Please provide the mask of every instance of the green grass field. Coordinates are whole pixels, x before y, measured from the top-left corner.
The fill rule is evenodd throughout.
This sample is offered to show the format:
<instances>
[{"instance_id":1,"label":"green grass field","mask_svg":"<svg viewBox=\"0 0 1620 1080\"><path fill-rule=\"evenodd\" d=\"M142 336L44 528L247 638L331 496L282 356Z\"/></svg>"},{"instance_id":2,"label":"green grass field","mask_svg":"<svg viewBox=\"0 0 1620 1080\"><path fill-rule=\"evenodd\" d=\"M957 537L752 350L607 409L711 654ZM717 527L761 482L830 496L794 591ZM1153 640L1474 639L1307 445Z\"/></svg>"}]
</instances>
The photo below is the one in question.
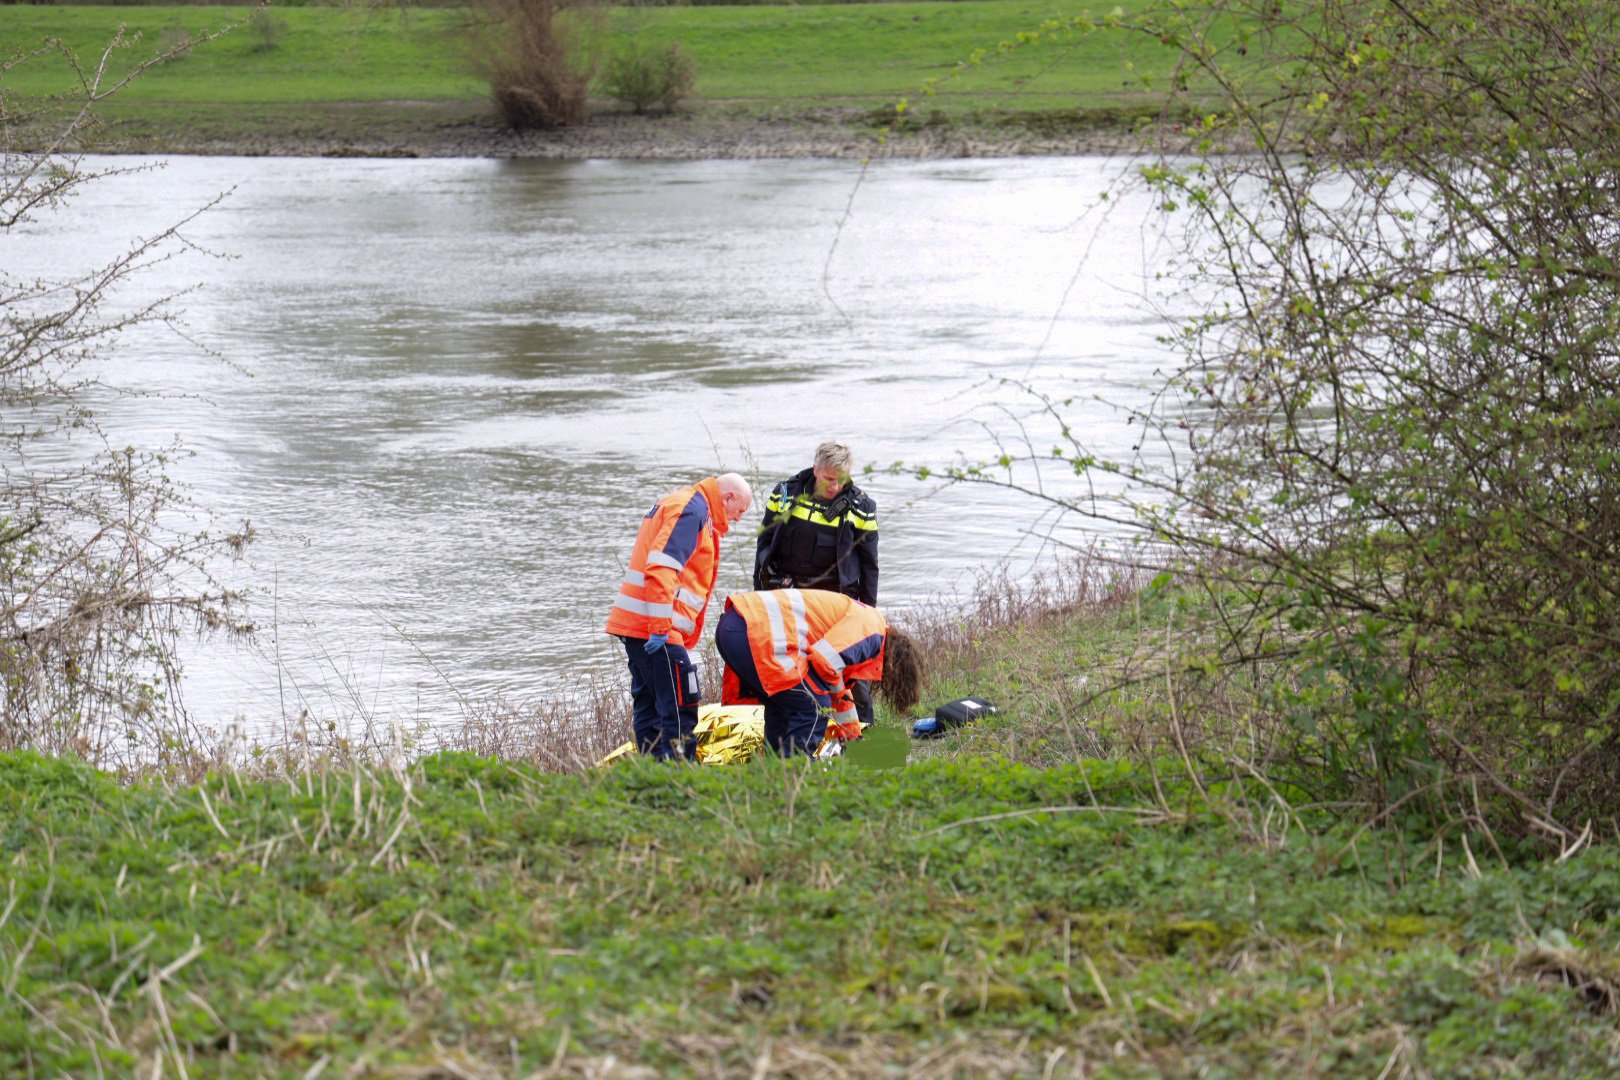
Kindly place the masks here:
<instances>
[{"instance_id":1,"label":"green grass field","mask_svg":"<svg viewBox=\"0 0 1620 1080\"><path fill-rule=\"evenodd\" d=\"M913 747L893 717L840 760L676 768L638 759L564 776L521 762L445 752L394 770L380 761L294 761L278 775L214 774L199 784L121 783L78 762L0 753L0 1076L468 1077L697 1077L1606 1077L1620 1065L1620 845L1602 840L1561 861L1535 840L1456 829L1356 827L1331 807L1277 809L1273 787L1234 779L1193 782L1177 757L1134 764L1088 740L1129 739L1130 711L1060 701L1076 670L1100 672L1170 625L1170 597L1122 594L1092 606L981 626L930 700L970 689L1003 704L1001 715Z\"/></svg>"},{"instance_id":2,"label":"green grass field","mask_svg":"<svg viewBox=\"0 0 1620 1080\"><path fill-rule=\"evenodd\" d=\"M870 4L803 7L672 8L636 9L622 14L622 24L658 42L680 40L699 63L699 93L707 99L854 100L873 103L916 95L926 81L948 76L976 50L990 50L1049 19L1076 12L1073 7L1042 2L988 2ZM938 85L944 97L970 97L984 107L1058 103L1101 105L1118 98L1125 86L1124 63L1168 65L1169 54L1149 41L1098 37L1062 45L1034 47L1014 57L984 64Z\"/></svg>"},{"instance_id":3,"label":"green grass field","mask_svg":"<svg viewBox=\"0 0 1620 1080\"><path fill-rule=\"evenodd\" d=\"M990 50L1068 9L1047 0L980 0L974 2L793 6L633 8L615 13L615 32L657 42L680 41L698 65L696 104L720 104L781 112L827 106L879 107L901 98L918 99L927 81L942 78L933 108L1012 111L1113 107L1125 96L1128 63L1138 72L1168 67L1172 56L1149 39L1108 35L1031 48L952 75L977 50ZM482 103L487 88L469 73L462 36L466 13L452 9L313 7L271 10L271 34L246 26L145 74L117 98L115 115L161 125L187 117L233 110L244 117L274 113L265 107L317 107L403 102ZM246 14L247 8L18 6L0 18L0 54L13 55L57 36L91 68L120 22L141 39L112 55L108 71L115 75L184 36L217 29ZM6 93L24 101L71 90L72 79L61 64L39 60L13 67L0 81Z\"/></svg>"},{"instance_id":4,"label":"green grass field","mask_svg":"<svg viewBox=\"0 0 1620 1080\"><path fill-rule=\"evenodd\" d=\"M453 30L465 17L447 9L397 9L377 11L346 7L277 9L269 16L286 27L272 45L250 25L191 50L185 57L151 69L121 94L121 101L176 104L319 103L397 99L438 100L478 97L483 87L463 70ZM116 76L180 37L215 31L251 13L251 8L201 7L28 7L12 8L0 22L0 52L12 54L55 36L75 52L86 67L93 67L120 24L138 41L112 54L108 71ZM9 93L26 98L65 91L71 83L60 64L34 62L7 74L3 83Z\"/></svg>"},{"instance_id":5,"label":"green grass field","mask_svg":"<svg viewBox=\"0 0 1620 1080\"><path fill-rule=\"evenodd\" d=\"M1615 977L1620 849L1603 845L1567 862L1482 860L1480 871L1377 832L1275 830L1269 837L1222 819L1167 775L1169 810L1155 803L1147 776L1103 762L1041 770L985 759L938 760L897 770L770 764L690 769L634 761L579 777L463 755L437 755L396 776L383 769L329 767L276 782L217 776L194 788L122 787L81 764L0 754L0 1073L9 1076L99 1075L488 1077L557 1076L1240 1076L1381 1075L1482 1076L1610 1076L1618 1058L1614 1020L1591 1009Z\"/></svg>"}]
</instances>

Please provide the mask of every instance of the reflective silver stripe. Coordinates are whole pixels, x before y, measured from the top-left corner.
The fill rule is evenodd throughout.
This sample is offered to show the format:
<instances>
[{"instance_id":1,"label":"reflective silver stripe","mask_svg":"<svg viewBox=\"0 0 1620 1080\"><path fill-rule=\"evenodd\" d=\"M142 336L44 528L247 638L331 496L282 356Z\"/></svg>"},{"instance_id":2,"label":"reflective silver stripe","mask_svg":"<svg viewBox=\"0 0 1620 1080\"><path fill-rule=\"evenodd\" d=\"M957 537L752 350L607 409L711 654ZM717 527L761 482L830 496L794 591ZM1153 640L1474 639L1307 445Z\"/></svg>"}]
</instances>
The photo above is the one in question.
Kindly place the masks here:
<instances>
[{"instance_id":1,"label":"reflective silver stripe","mask_svg":"<svg viewBox=\"0 0 1620 1080\"><path fill-rule=\"evenodd\" d=\"M695 621L681 614L677 613L672 616L672 625L676 628L684 632L690 632L695 630Z\"/></svg>"},{"instance_id":2,"label":"reflective silver stripe","mask_svg":"<svg viewBox=\"0 0 1620 1080\"><path fill-rule=\"evenodd\" d=\"M677 588L675 596L682 603L695 610L701 610L706 602L706 597L683 588Z\"/></svg>"},{"instance_id":3,"label":"reflective silver stripe","mask_svg":"<svg viewBox=\"0 0 1620 1080\"><path fill-rule=\"evenodd\" d=\"M647 565L654 566L660 566L680 571L684 565L661 551L653 551L648 554L646 561Z\"/></svg>"},{"instance_id":4,"label":"reflective silver stripe","mask_svg":"<svg viewBox=\"0 0 1620 1080\"><path fill-rule=\"evenodd\" d=\"M858 715L855 709L852 708L848 710L838 712L834 714L834 719L841 723L847 723L856 719Z\"/></svg>"},{"instance_id":5,"label":"reflective silver stripe","mask_svg":"<svg viewBox=\"0 0 1620 1080\"><path fill-rule=\"evenodd\" d=\"M654 603L622 595L615 598L614 606L634 613L650 617L672 619L674 615L673 603Z\"/></svg>"},{"instance_id":6,"label":"reflective silver stripe","mask_svg":"<svg viewBox=\"0 0 1620 1080\"><path fill-rule=\"evenodd\" d=\"M645 583L645 576L643 572L631 569L627 571L625 575L624 582L637 587L644 587Z\"/></svg>"},{"instance_id":7,"label":"reflective silver stripe","mask_svg":"<svg viewBox=\"0 0 1620 1080\"><path fill-rule=\"evenodd\" d=\"M797 644L800 654L806 653L808 646L807 635L808 623L803 595L798 589L788 589L783 590L787 597L797 623Z\"/></svg>"},{"instance_id":8,"label":"reflective silver stripe","mask_svg":"<svg viewBox=\"0 0 1620 1080\"><path fill-rule=\"evenodd\" d=\"M796 668L795 663L789 658L786 628L784 624L783 613L776 597L767 594L762 597L763 603L770 625L774 655L778 666L785 672L793 672Z\"/></svg>"},{"instance_id":9,"label":"reflective silver stripe","mask_svg":"<svg viewBox=\"0 0 1620 1080\"><path fill-rule=\"evenodd\" d=\"M846 665L840 654L829 644L824 639L815 643L812 648L829 666L836 673L841 673Z\"/></svg>"}]
</instances>

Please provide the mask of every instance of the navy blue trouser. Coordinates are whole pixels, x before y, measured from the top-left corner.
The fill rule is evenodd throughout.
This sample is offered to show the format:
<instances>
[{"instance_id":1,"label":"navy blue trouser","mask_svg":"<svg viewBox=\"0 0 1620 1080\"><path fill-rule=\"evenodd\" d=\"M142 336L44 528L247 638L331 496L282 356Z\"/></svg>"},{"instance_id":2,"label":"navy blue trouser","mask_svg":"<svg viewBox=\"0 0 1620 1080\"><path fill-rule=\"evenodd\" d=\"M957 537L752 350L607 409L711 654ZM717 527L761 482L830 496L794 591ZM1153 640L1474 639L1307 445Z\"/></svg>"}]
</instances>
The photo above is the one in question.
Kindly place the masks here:
<instances>
[{"instance_id":1,"label":"navy blue trouser","mask_svg":"<svg viewBox=\"0 0 1620 1080\"><path fill-rule=\"evenodd\" d=\"M747 622L732 608L724 612L716 626L716 647L723 661L736 676L744 692L764 703L764 738L767 747L784 756L800 753L812 754L821 745L831 711L830 696L813 692L806 682L769 696L763 689L748 641Z\"/></svg>"},{"instance_id":2,"label":"navy blue trouser","mask_svg":"<svg viewBox=\"0 0 1620 1080\"><path fill-rule=\"evenodd\" d=\"M696 742L694 734L700 696L698 673L685 648L672 643L651 654L645 652L645 639L620 638L625 647L631 679L633 738L638 751L660 760L695 760Z\"/></svg>"},{"instance_id":3,"label":"navy blue trouser","mask_svg":"<svg viewBox=\"0 0 1620 1080\"><path fill-rule=\"evenodd\" d=\"M870 682L866 680L851 679L845 681L851 693L856 709L858 719L869 726L874 723L874 708Z\"/></svg>"}]
</instances>

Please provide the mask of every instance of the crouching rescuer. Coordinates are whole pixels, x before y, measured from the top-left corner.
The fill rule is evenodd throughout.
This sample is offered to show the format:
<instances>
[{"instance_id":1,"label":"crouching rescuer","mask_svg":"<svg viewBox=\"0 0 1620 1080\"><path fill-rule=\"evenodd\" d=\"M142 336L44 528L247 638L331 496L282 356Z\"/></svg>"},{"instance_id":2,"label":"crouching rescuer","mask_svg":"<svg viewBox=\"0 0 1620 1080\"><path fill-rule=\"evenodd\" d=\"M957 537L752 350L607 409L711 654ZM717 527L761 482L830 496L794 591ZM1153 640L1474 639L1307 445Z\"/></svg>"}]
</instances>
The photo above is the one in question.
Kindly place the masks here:
<instances>
[{"instance_id":1,"label":"crouching rescuer","mask_svg":"<svg viewBox=\"0 0 1620 1080\"><path fill-rule=\"evenodd\" d=\"M878 693L898 712L909 711L919 699L923 673L919 652L909 635L889 625L878 611L838 592L790 588L731 595L716 626L716 647L725 665L724 703L763 702L765 745L780 754L815 753L833 723L835 736L847 740L859 737L860 726L850 688L852 679L876 681Z\"/></svg>"},{"instance_id":2,"label":"crouching rescuer","mask_svg":"<svg viewBox=\"0 0 1620 1080\"><path fill-rule=\"evenodd\" d=\"M750 509L753 500L746 481L738 473L725 473L673 491L656 502L642 520L625 576L606 625L606 632L619 638L625 647L631 681L633 738L638 751L662 760L695 760L695 729L701 689L697 670L687 650L701 639L706 608L719 568L720 538Z\"/></svg>"}]
</instances>

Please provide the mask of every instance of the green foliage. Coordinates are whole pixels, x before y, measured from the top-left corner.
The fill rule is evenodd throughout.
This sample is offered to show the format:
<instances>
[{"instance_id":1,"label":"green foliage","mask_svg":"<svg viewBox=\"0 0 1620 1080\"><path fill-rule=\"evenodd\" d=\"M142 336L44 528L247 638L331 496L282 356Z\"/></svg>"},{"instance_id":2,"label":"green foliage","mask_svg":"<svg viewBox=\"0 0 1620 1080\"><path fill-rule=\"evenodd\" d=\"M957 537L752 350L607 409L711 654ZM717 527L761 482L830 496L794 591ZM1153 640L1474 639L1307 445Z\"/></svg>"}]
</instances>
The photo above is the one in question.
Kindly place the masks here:
<instances>
[{"instance_id":1,"label":"green foliage","mask_svg":"<svg viewBox=\"0 0 1620 1080\"><path fill-rule=\"evenodd\" d=\"M1391 805L1445 771L1502 778L1569 821L1613 812L1619 699L1620 477L1613 448L1620 443L1620 293L1605 238L1620 227L1620 205L1607 178L1620 163L1618 129L1604 119L1614 88L1595 75L1620 46L1620 14L1608 3L1433 0L1411 8L1328 1L1297 9L1241 1L1193 5L1239 21L1267 59L1265 66L1198 32L1199 11L1167 23L1191 59L1228 95L1202 129L1207 156L1146 174L1167 203L1187 207L1207 247L1208 278L1230 300L1184 329L1189 364L1177 385L1208 411L1181 507L1217 524L1194 535L1182 520L1169 526L1181 540L1242 556L1235 596L1258 615L1228 649L1255 658L1262 633L1281 638L1293 658L1281 696L1337 775L1370 779Z\"/></svg>"},{"instance_id":2,"label":"green foliage","mask_svg":"<svg viewBox=\"0 0 1620 1080\"><path fill-rule=\"evenodd\" d=\"M1612 177L1620 164L1615 85L1603 75L1620 51L1620 9L1600 0L1434 0L1395 6L1355 0L1192 0L1151 11L1054 19L999 50L1033 55L1074 35L1154 41L1181 59L1169 82L1144 69L1131 78L1171 95L1170 107L1143 131L1163 152L1138 169L1183 251L1161 277L1186 284L1165 305L1192 312L1164 339L1183 361L1153 406L1130 418L1163 445L1158 457L1104 462L1063 422L1061 401L1040 401L1060 431L1051 456L1027 452L952 471L956 479L1020 486L1012 471L1061 460L1104 483L1127 478L1136 494L1126 515L1079 504L1070 509L1137 528L1198 595L1204 621L1176 645L1186 699L1213 702L1275 778L1377 816L1411 817L1414 829L1485 820L1574 842L1586 822L1613 816L1620 752L1620 351L1620 278L1612 270L1620 207Z\"/></svg>"},{"instance_id":3,"label":"green foliage","mask_svg":"<svg viewBox=\"0 0 1620 1080\"><path fill-rule=\"evenodd\" d=\"M1280 847L1258 844L1214 817L1166 823L1147 810L1148 778L1126 767L1102 764L1039 770L994 761L946 760L881 772L763 762L739 768L681 769L640 761L583 776L557 776L466 754L437 754L398 774L332 769L259 782L217 775L196 788L120 787L82 764L0 753L0 843L9 851L1 930L0 1073L76 1073L92 1060L141 1065L185 1054L191 1072L305 1073L324 1057L339 1068L407 1069L451 1057L465 1072L613 1056L674 1073L705 1071L686 1038L745 1072L770 1042L857 1065L917 1063L950 1047L994 1051L973 1074L1039 1073L1057 1048L1105 1059L1127 1029L1137 1061L1166 1069L1298 1074L1272 1032L1307 1030L1315 1054L1383 1065L1403 1031L1415 1062L1434 1074L1559 1054L1568 1071L1595 1074L1612 1065L1612 1027L1564 987L1513 974L1514 941L1524 930L1561 943L1563 961L1607 971L1620 940L1613 899L1620 852L1602 845L1567 861L1485 867L1477 879L1452 860L1396 891L1384 883L1406 856L1393 834L1330 834ZM1464 914L1508 906L1520 913L1504 921ZM1124 808L1088 811L1088 788Z\"/></svg>"},{"instance_id":4,"label":"green foliage","mask_svg":"<svg viewBox=\"0 0 1620 1080\"><path fill-rule=\"evenodd\" d=\"M608 95L632 107L639 115L653 108L667 113L692 92L696 79L696 65L678 42L657 46L646 45L637 37L619 47L607 64L602 87Z\"/></svg>"}]
</instances>

